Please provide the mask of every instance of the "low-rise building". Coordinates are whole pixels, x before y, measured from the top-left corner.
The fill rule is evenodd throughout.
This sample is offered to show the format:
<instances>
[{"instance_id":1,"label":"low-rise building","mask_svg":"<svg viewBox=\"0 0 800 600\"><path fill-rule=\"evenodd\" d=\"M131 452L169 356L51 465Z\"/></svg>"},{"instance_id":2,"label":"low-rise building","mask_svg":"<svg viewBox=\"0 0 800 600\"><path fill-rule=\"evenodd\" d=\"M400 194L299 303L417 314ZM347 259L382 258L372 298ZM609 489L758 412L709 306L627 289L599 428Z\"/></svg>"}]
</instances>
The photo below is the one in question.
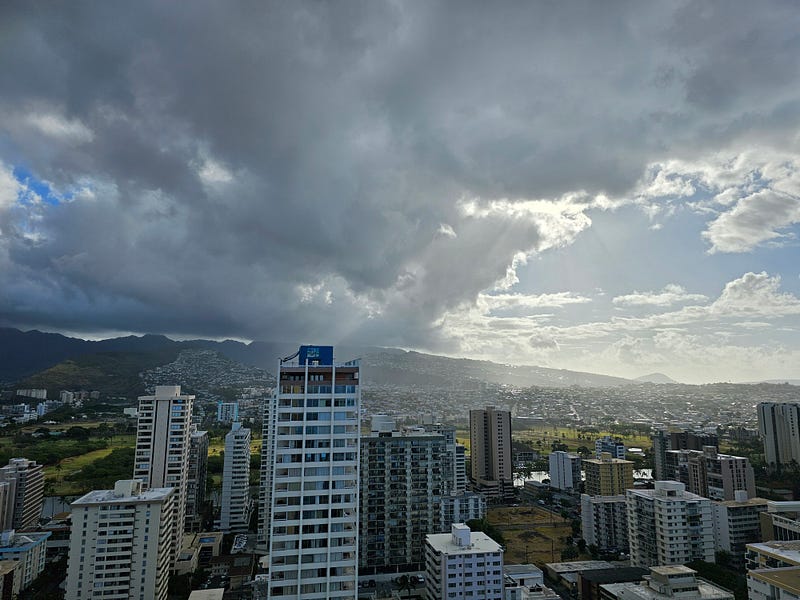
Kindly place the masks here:
<instances>
[{"instance_id":1,"label":"low-rise building","mask_svg":"<svg viewBox=\"0 0 800 600\"><path fill-rule=\"evenodd\" d=\"M770 541L756 544L748 544L746 548L746 560L748 595L749 600L795 600L800 597L800 541Z\"/></svg>"},{"instance_id":2,"label":"low-rise building","mask_svg":"<svg viewBox=\"0 0 800 600\"><path fill-rule=\"evenodd\" d=\"M43 571L45 567L46 549L46 541L51 536L50 532L37 532L17 533L13 530L8 530L0 533L0 561L14 560L20 564L20 571L19 576L21 589L27 588Z\"/></svg>"},{"instance_id":3,"label":"low-rise building","mask_svg":"<svg viewBox=\"0 0 800 600\"><path fill-rule=\"evenodd\" d=\"M470 591L472 596L493 600L504 600L503 563L503 551L500 545L483 532L471 532L469 527L464 524L453 524L450 534L428 534L425 539L426 595L427 600L438 600L446 598L464 598Z\"/></svg>"},{"instance_id":4,"label":"low-rise building","mask_svg":"<svg viewBox=\"0 0 800 600\"><path fill-rule=\"evenodd\" d=\"M600 586L605 584L635 582L641 582L645 576L649 573L649 570L639 567L615 567L608 569L586 570L578 573L577 591L579 600L599 600L600 594Z\"/></svg>"},{"instance_id":5,"label":"low-rise building","mask_svg":"<svg viewBox=\"0 0 800 600\"><path fill-rule=\"evenodd\" d=\"M578 578L580 573L586 571L602 569L611 569L615 566L606 561L592 560L588 561L571 561L545 564L545 572L548 578L555 582L563 584L573 590L577 589Z\"/></svg>"},{"instance_id":6,"label":"low-rise building","mask_svg":"<svg viewBox=\"0 0 800 600\"><path fill-rule=\"evenodd\" d=\"M696 571L681 565L652 567L648 576L640 583L619 583L600 585L600 597L604 600L671 600L676 597L685 600L734 600L733 592L696 577Z\"/></svg>"},{"instance_id":7,"label":"low-rise building","mask_svg":"<svg viewBox=\"0 0 800 600\"><path fill-rule=\"evenodd\" d=\"M800 540L800 502L796 501L768 501L766 511L760 513L761 539L783 541Z\"/></svg>"}]
</instances>

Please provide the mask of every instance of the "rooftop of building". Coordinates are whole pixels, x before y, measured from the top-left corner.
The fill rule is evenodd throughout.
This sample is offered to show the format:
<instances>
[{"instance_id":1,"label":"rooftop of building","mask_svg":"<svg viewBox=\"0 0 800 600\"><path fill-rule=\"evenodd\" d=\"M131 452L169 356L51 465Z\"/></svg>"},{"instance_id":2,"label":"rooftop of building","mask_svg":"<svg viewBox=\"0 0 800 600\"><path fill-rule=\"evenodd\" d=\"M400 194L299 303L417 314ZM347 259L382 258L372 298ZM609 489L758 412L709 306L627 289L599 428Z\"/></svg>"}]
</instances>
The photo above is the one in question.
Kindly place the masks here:
<instances>
[{"instance_id":1,"label":"rooftop of building","mask_svg":"<svg viewBox=\"0 0 800 600\"><path fill-rule=\"evenodd\" d=\"M483 532L469 532L469 545L459 545L455 541L452 533L442 534L428 534L426 537L426 543L436 552L447 555L472 554L493 553L502 551L502 547L495 541Z\"/></svg>"},{"instance_id":2,"label":"rooftop of building","mask_svg":"<svg viewBox=\"0 0 800 600\"><path fill-rule=\"evenodd\" d=\"M762 506L766 507L770 501L764 498L756 497L753 498L749 498L745 500L737 500L715 501L714 504L722 505L728 507Z\"/></svg>"},{"instance_id":3,"label":"rooftop of building","mask_svg":"<svg viewBox=\"0 0 800 600\"><path fill-rule=\"evenodd\" d=\"M651 572L668 577L679 576L683 577L696 575L696 571L684 565L665 565L661 566L654 566L650 568Z\"/></svg>"},{"instance_id":4,"label":"rooftop of building","mask_svg":"<svg viewBox=\"0 0 800 600\"><path fill-rule=\"evenodd\" d=\"M762 554L766 554L780 559L800 565L800 541L769 541L761 543L747 544L747 549L756 551Z\"/></svg>"},{"instance_id":5,"label":"rooftop of building","mask_svg":"<svg viewBox=\"0 0 800 600\"><path fill-rule=\"evenodd\" d=\"M17 533L13 530L6 530L0 536L0 552L18 551L22 551L42 543L53 534L50 531L44 532L33 532Z\"/></svg>"},{"instance_id":6,"label":"rooftop of building","mask_svg":"<svg viewBox=\"0 0 800 600\"><path fill-rule=\"evenodd\" d=\"M15 560L2 560L0 563L0 577L4 576L11 572L20 565L20 562Z\"/></svg>"},{"instance_id":7,"label":"rooftop of building","mask_svg":"<svg viewBox=\"0 0 800 600\"><path fill-rule=\"evenodd\" d=\"M214 589L198 590L192 591L189 597L189 600L222 600L224 593L224 588Z\"/></svg>"},{"instance_id":8,"label":"rooftop of building","mask_svg":"<svg viewBox=\"0 0 800 600\"><path fill-rule=\"evenodd\" d=\"M571 573L602 569L611 569L616 568L610 562L604 561L573 561L571 562L547 563L545 566L554 573L561 574Z\"/></svg>"},{"instance_id":9,"label":"rooftop of building","mask_svg":"<svg viewBox=\"0 0 800 600\"><path fill-rule=\"evenodd\" d=\"M670 598L671 596L661 593L645 584L628 582L626 583L616 583L604 584L600 587L610 592L618 598L624 590L624 596L629 599L636 598L642 600L653 600L666 598ZM733 598L733 592L727 590L716 586L706 581L697 579L698 588L697 595L692 596L692 598L703 600L720 600Z\"/></svg>"},{"instance_id":10,"label":"rooftop of building","mask_svg":"<svg viewBox=\"0 0 800 600\"><path fill-rule=\"evenodd\" d=\"M774 568L750 570L748 575L769 584L792 592L796 595L800 595L800 565L794 567Z\"/></svg>"},{"instance_id":11,"label":"rooftop of building","mask_svg":"<svg viewBox=\"0 0 800 600\"><path fill-rule=\"evenodd\" d=\"M117 482L116 489L108 490L93 490L72 503L73 508L74 506L97 505L112 502L116 503L123 502L127 503L146 502L155 502L162 501L175 491L173 487L161 488L152 488L144 490L136 486L130 486L124 489L118 485L128 482L128 480Z\"/></svg>"},{"instance_id":12,"label":"rooftop of building","mask_svg":"<svg viewBox=\"0 0 800 600\"><path fill-rule=\"evenodd\" d=\"M616 458L612 456L608 453L603 453L600 459L596 458L583 459L583 463L593 465L613 464L634 465L635 462L624 459Z\"/></svg>"},{"instance_id":13,"label":"rooftop of building","mask_svg":"<svg viewBox=\"0 0 800 600\"><path fill-rule=\"evenodd\" d=\"M580 576L583 580L598 584L615 583L627 581L641 581L644 576L648 574L648 569L637 567L611 567L613 568L581 571Z\"/></svg>"},{"instance_id":14,"label":"rooftop of building","mask_svg":"<svg viewBox=\"0 0 800 600\"><path fill-rule=\"evenodd\" d=\"M542 570L532 564L506 564L504 567L504 573L508 575L531 575L542 574Z\"/></svg>"},{"instance_id":15,"label":"rooftop of building","mask_svg":"<svg viewBox=\"0 0 800 600\"><path fill-rule=\"evenodd\" d=\"M679 498L689 500L708 500L704 497L685 490L686 487L684 483L668 480L663 481L656 481L653 489L628 489L626 493L642 497L654 498Z\"/></svg>"}]
</instances>

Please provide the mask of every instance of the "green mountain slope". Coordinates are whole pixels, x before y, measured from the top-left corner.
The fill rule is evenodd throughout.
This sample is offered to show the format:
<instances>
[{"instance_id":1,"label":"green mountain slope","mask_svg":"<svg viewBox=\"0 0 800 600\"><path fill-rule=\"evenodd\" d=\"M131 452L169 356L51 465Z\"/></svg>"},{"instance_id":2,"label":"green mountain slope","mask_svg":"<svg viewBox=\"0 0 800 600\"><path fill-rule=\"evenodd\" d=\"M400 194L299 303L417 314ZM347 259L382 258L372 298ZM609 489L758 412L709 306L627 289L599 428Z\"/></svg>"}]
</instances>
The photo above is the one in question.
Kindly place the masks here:
<instances>
[{"instance_id":1,"label":"green mountain slope","mask_svg":"<svg viewBox=\"0 0 800 600\"><path fill-rule=\"evenodd\" d=\"M179 347L171 347L145 352L107 352L85 355L64 361L19 382L17 388L47 388L49 398L57 398L60 390L65 389L74 390L78 389L97 390L105 395L134 397L145 393L144 386L139 376L140 372L174 361L179 353Z\"/></svg>"}]
</instances>

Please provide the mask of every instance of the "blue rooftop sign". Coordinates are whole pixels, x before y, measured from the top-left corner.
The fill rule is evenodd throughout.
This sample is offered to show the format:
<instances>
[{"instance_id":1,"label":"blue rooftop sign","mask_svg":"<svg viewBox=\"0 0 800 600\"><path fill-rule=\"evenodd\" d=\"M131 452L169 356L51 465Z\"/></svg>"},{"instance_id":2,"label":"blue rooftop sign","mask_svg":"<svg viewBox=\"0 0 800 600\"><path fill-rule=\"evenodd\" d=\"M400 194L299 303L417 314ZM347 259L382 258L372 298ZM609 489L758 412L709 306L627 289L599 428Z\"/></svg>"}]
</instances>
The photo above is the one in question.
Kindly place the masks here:
<instances>
[{"instance_id":1,"label":"blue rooftop sign","mask_svg":"<svg viewBox=\"0 0 800 600\"><path fill-rule=\"evenodd\" d=\"M300 347L299 354L299 365L303 366L307 365L322 365L329 366L333 365L333 346L307 346L305 345Z\"/></svg>"}]
</instances>

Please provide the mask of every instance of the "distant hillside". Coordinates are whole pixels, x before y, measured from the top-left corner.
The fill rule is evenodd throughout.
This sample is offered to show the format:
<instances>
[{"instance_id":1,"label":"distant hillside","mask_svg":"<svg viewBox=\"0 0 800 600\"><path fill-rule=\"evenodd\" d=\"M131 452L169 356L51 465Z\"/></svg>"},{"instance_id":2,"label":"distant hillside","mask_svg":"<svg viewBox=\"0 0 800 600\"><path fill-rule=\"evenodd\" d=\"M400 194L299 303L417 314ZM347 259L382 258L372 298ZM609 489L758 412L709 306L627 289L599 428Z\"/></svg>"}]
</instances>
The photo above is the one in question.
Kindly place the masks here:
<instances>
[{"instance_id":1,"label":"distant hillside","mask_svg":"<svg viewBox=\"0 0 800 600\"><path fill-rule=\"evenodd\" d=\"M678 384L679 382L662 373L656 372L635 378L634 381L639 382L645 383L664 384Z\"/></svg>"},{"instance_id":2,"label":"distant hillside","mask_svg":"<svg viewBox=\"0 0 800 600\"><path fill-rule=\"evenodd\" d=\"M146 353L168 349L178 350L184 344L159 335L130 336L97 341L90 341L64 336L60 334L46 333L34 330L25 332L16 329L0 328L0 382L12 383L54 366L66 360L90 354L114 352L127 352Z\"/></svg>"},{"instance_id":3,"label":"distant hillside","mask_svg":"<svg viewBox=\"0 0 800 600\"><path fill-rule=\"evenodd\" d=\"M532 366L519 366L467 359L458 359L410 351L393 350L368 353L362 357L365 383L370 384L463 389L472 388L482 383L504 383L520 387L538 386L545 387L567 387L571 386L594 387L616 386L633 383L626 379L597 374Z\"/></svg>"},{"instance_id":4,"label":"distant hillside","mask_svg":"<svg viewBox=\"0 0 800 600\"><path fill-rule=\"evenodd\" d=\"M178 342L161 335L130 336L99 341L88 341L35 331L27 332L0 328L0 381L19 382L17 387L45 387L49 389L79 388L98 389L106 393L133 395L142 393L139 373L175 361L181 350L194 349L213 350L236 362L260 368L274 374L280 357L289 355L297 349L296 343L253 342L249 344L228 340L223 342L198 339ZM366 385L384 385L422 389L479 389L483 383L505 383L516 386L567 387L571 386L602 387L630 384L632 380L590 373L530 366L518 366L387 348L348 346L336 346L336 359L342 361L360 357L363 365L363 380Z\"/></svg>"},{"instance_id":5,"label":"distant hillside","mask_svg":"<svg viewBox=\"0 0 800 600\"><path fill-rule=\"evenodd\" d=\"M44 388L48 390L48 398L57 398L60 390L97 390L106 395L134 397L145 393L145 387L138 373L175 361L179 349L167 347L147 352L107 352L85 355L64 361L19 382L17 387L26 388Z\"/></svg>"}]
</instances>

